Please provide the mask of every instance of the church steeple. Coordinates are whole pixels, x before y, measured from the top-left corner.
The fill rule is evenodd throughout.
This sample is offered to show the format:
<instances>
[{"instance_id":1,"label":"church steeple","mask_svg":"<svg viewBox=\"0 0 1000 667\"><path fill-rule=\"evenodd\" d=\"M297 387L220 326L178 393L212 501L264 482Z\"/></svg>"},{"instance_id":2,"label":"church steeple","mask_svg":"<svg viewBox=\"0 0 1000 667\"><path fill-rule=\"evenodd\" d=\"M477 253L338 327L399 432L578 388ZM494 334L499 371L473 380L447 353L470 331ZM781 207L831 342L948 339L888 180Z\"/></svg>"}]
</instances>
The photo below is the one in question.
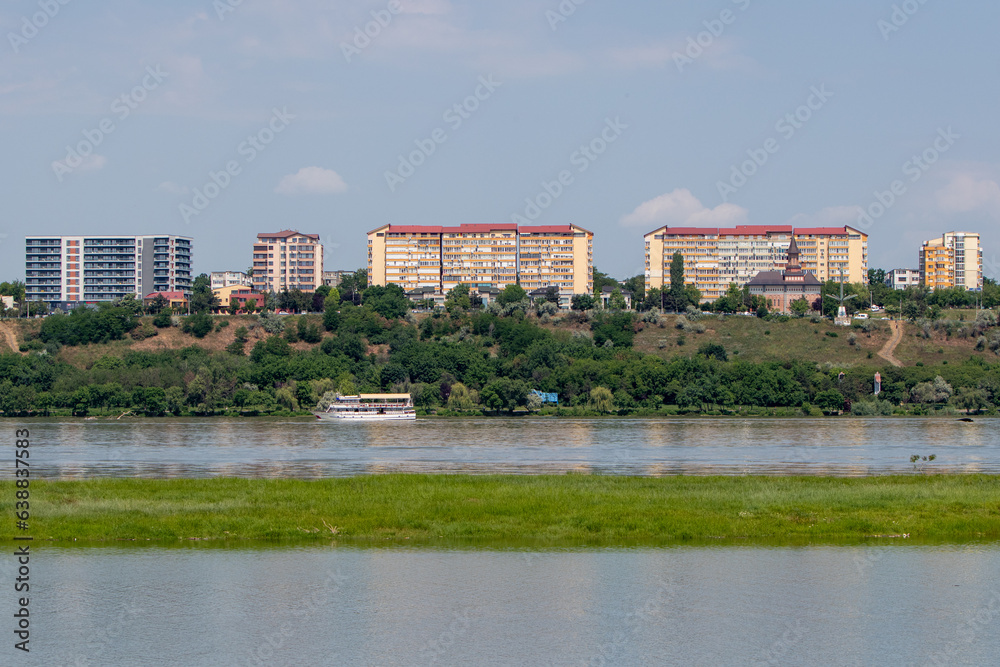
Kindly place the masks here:
<instances>
[{"instance_id":1,"label":"church steeple","mask_svg":"<svg viewBox=\"0 0 1000 667\"><path fill-rule=\"evenodd\" d=\"M788 257L785 272L784 272L786 276L798 276L803 275L800 260L800 252L794 237L793 236L787 252Z\"/></svg>"}]
</instances>

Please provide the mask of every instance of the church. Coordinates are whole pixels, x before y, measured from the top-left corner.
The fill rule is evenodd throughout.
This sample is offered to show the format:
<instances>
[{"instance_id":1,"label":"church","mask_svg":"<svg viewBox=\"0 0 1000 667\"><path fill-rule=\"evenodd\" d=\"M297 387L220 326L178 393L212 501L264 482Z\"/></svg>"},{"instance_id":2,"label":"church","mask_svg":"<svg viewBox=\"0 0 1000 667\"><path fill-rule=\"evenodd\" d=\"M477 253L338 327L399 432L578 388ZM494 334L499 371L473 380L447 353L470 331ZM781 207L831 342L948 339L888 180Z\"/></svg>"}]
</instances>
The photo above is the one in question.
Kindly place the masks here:
<instances>
[{"instance_id":1,"label":"church","mask_svg":"<svg viewBox=\"0 0 1000 667\"><path fill-rule=\"evenodd\" d=\"M822 284L812 273L803 271L800 262L800 252L793 236L787 253L788 257L785 271L761 271L748 284L749 294L763 296L767 299L769 310L787 314L791 312L790 307L792 302L802 298L806 299L811 307L813 302L820 297Z\"/></svg>"}]
</instances>

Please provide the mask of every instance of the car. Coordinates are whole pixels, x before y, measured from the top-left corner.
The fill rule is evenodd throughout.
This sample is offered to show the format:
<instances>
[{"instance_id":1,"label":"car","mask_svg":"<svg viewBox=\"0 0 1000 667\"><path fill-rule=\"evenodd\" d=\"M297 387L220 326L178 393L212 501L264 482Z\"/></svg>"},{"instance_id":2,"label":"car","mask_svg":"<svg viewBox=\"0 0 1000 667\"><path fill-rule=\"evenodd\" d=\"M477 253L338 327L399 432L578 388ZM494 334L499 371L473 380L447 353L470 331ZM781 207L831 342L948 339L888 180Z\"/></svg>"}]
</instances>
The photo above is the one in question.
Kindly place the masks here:
<instances>
[{"instance_id":1,"label":"car","mask_svg":"<svg viewBox=\"0 0 1000 667\"><path fill-rule=\"evenodd\" d=\"M854 319L858 319L863 320L869 319L869 315L866 313L858 313L854 315Z\"/></svg>"}]
</instances>

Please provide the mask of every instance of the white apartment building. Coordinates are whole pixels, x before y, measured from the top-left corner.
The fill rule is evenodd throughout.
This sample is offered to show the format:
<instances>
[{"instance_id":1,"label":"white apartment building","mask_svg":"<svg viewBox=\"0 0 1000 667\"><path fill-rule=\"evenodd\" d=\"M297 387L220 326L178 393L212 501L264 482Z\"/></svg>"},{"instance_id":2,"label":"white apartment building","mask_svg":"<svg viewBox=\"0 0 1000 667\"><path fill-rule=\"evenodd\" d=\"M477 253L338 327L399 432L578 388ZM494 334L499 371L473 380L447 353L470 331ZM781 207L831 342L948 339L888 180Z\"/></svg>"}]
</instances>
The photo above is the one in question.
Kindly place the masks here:
<instances>
[{"instance_id":1,"label":"white apartment building","mask_svg":"<svg viewBox=\"0 0 1000 667\"><path fill-rule=\"evenodd\" d=\"M323 248L318 234L307 234L290 230L273 233L259 233L253 248L253 270L252 285L257 293L278 292L297 288L304 292L313 292L323 284Z\"/></svg>"}]
</instances>

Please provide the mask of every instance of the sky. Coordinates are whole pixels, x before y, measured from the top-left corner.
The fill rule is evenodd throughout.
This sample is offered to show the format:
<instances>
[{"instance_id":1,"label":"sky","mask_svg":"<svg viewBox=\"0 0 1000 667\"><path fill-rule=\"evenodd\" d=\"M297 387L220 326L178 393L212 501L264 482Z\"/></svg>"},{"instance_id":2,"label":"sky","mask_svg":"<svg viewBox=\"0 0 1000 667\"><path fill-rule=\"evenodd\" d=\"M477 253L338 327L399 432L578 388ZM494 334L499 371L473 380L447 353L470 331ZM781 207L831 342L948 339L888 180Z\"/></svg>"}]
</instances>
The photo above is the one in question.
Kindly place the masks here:
<instances>
[{"instance_id":1,"label":"sky","mask_svg":"<svg viewBox=\"0 0 1000 667\"><path fill-rule=\"evenodd\" d=\"M256 233L292 229L322 235L327 270L366 266L366 232L384 224L431 225L495 222L581 226L595 232L595 265L618 279L643 273L643 235L665 224L694 226L775 225L860 227L869 233L870 267L916 268L919 243L951 230L982 233L986 276L1000 276L1000 125L997 121L1000 3L977 0L652 1L564 0L372 0L201 0L149 1L10 0L0 8L0 172L5 200L0 212L0 280L23 279L25 234L176 234L194 237L194 271L246 270Z\"/></svg>"}]
</instances>

